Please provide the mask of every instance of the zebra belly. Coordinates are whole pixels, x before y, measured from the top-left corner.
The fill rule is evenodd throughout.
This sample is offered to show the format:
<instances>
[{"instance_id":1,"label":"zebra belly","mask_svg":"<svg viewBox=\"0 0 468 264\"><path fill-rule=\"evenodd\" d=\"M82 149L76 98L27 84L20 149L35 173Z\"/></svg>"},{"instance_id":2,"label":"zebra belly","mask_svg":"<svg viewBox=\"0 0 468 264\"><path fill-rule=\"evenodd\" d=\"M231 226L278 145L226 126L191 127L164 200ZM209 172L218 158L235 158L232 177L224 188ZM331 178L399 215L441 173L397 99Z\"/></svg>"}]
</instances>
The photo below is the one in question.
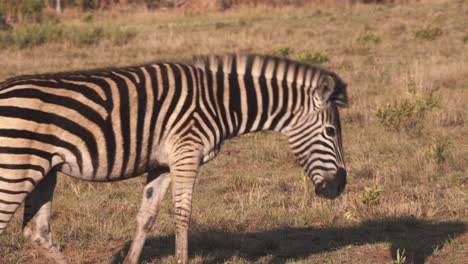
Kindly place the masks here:
<instances>
[{"instance_id":1,"label":"zebra belly","mask_svg":"<svg viewBox=\"0 0 468 264\"><path fill-rule=\"evenodd\" d=\"M73 157L64 157L63 160L73 160L73 162L64 162L59 171L64 174L71 177L82 180L96 182L109 182L125 180L140 176L151 170L164 167L168 167L168 157L166 149L163 144L156 147L155 146L147 158L137 161L127 162L130 163L138 163L137 165L131 168L127 167L123 172L121 162L116 161L111 169L104 166L107 164L102 164L103 168L96 168L95 171L109 171L109 173L97 174L93 175L93 170L88 169L92 167L92 163L82 164L83 170L78 170L79 164L75 163L77 159ZM114 160L118 156L116 152L112 157ZM129 160L135 157L127 157L128 161Z\"/></svg>"}]
</instances>

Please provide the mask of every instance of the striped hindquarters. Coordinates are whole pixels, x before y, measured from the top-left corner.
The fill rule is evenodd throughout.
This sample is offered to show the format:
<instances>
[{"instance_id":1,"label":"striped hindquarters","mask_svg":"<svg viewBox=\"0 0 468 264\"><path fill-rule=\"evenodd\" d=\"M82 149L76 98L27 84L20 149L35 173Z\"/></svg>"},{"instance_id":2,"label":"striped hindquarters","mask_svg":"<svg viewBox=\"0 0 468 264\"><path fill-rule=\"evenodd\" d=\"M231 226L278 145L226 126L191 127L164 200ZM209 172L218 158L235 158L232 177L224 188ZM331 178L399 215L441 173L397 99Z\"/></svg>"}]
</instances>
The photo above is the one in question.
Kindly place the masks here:
<instances>
[{"instance_id":1,"label":"striped hindquarters","mask_svg":"<svg viewBox=\"0 0 468 264\"><path fill-rule=\"evenodd\" d=\"M46 152L53 165L61 164L61 170L69 175L87 180L100 181L117 180L141 174L158 158L152 156L168 135L180 128L189 113L194 110L194 106L197 71L192 67L176 64L157 64L138 67L90 72L21 77L2 83L0 90L0 146L18 149L25 148L35 151L40 150ZM50 169L49 165L44 170Z\"/></svg>"}]
</instances>

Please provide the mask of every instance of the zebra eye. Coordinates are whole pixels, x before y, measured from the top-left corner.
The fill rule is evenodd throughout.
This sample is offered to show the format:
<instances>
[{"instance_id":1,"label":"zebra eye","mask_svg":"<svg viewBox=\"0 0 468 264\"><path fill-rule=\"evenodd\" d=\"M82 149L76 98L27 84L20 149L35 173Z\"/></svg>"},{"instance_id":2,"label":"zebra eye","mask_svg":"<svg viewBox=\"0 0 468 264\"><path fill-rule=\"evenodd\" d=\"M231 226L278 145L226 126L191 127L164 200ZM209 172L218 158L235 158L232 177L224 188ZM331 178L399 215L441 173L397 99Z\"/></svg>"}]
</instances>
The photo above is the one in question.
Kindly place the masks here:
<instances>
[{"instance_id":1,"label":"zebra eye","mask_svg":"<svg viewBox=\"0 0 468 264\"><path fill-rule=\"evenodd\" d=\"M335 135L335 129L331 127L328 127L325 129L327 136L331 137L334 137Z\"/></svg>"}]
</instances>

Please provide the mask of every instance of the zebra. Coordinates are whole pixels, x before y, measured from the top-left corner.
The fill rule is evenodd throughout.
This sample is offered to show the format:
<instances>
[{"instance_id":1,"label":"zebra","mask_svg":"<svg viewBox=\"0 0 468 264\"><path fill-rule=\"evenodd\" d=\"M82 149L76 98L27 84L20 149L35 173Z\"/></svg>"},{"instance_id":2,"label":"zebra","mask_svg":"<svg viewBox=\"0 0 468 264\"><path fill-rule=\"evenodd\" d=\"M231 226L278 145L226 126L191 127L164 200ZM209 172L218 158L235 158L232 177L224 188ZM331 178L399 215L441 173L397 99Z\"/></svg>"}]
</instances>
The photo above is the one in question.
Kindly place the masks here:
<instances>
[{"instance_id":1,"label":"zebra","mask_svg":"<svg viewBox=\"0 0 468 264\"><path fill-rule=\"evenodd\" d=\"M178 263L188 263L188 230L190 221L193 186L200 166L215 158L225 140L247 133L266 130L276 131L286 135L293 153L314 184L316 195L331 199L343 192L346 184L346 171L342 143L338 107L348 106L347 85L335 73L289 59L253 54L245 54L197 56L192 63L179 63L165 62L121 68L24 76L9 79L0 84L0 234L4 231L13 214L24 201L23 235L46 257L57 263L66 263L65 258L53 244L49 225L52 200L58 172L86 181L107 182L124 180L147 173L147 179L140 207L136 217L136 231L124 263L137 263L148 232L153 225L160 204L168 188L172 185L174 222L176 228L175 255Z\"/></svg>"}]
</instances>

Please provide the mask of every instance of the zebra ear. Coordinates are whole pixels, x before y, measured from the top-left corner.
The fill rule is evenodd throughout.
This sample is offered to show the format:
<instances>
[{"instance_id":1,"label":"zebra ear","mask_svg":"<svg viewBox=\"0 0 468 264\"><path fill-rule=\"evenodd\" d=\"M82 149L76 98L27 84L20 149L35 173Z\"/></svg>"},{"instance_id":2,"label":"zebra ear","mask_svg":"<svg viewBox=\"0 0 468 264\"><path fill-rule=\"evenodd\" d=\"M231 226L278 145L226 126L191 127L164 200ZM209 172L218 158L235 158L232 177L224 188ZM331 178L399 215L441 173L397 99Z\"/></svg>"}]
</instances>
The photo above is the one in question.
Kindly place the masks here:
<instances>
[{"instance_id":1,"label":"zebra ear","mask_svg":"<svg viewBox=\"0 0 468 264\"><path fill-rule=\"evenodd\" d=\"M333 103L340 106L345 107L348 105L347 86L342 80L337 77L326 75L322 80L320 84L317 89L318 94L324 105L329 105L327 104Z\"/></svg>"}]
</instances>

